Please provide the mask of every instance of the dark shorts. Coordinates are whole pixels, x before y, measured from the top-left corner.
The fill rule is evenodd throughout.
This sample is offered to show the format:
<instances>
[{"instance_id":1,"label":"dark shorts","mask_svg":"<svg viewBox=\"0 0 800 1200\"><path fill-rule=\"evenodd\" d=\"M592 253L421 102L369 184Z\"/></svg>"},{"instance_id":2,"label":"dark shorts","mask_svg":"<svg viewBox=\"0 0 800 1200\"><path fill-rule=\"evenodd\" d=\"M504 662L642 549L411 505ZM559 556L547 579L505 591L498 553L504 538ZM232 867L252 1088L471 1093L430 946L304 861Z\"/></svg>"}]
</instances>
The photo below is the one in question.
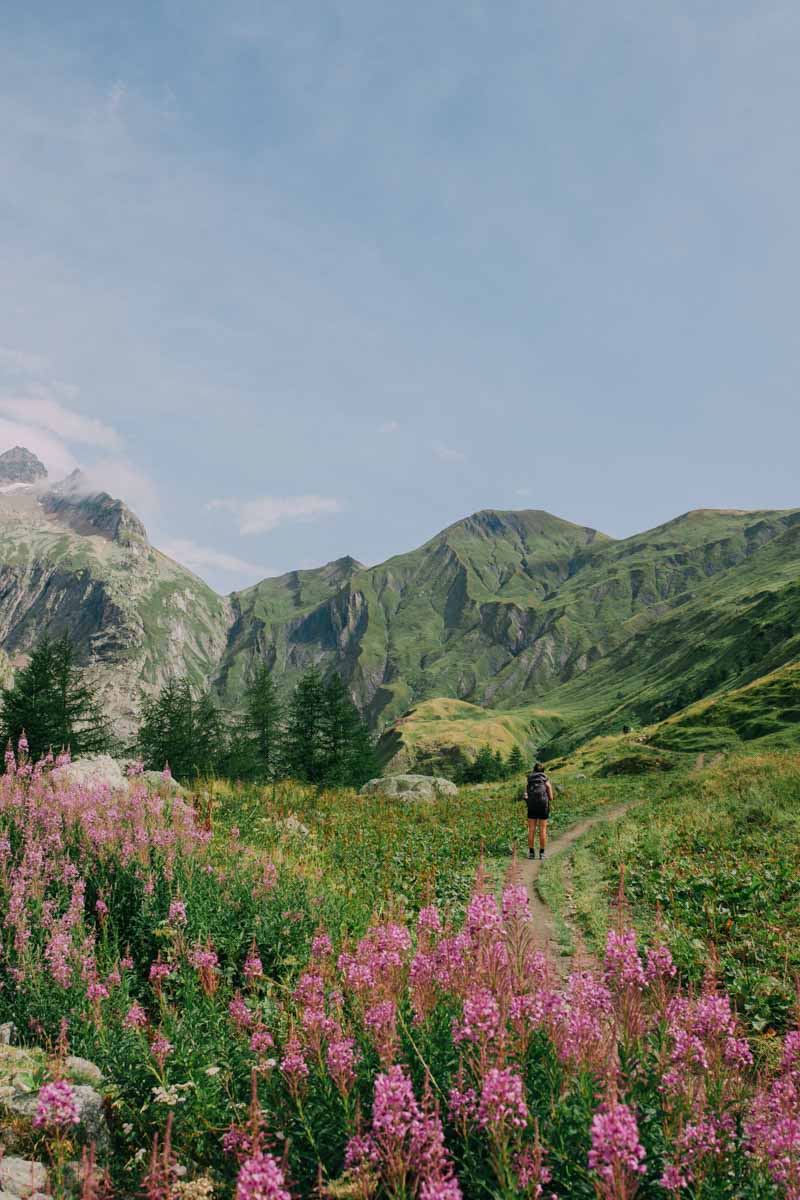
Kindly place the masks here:
<instances>
[{"instance_id":1,"label":"dark shorts","mask_svg":"<svg viewBox=\"0 0 800 1200\"><path fill-rule=\"evenodd\" d=\"M527 815L529 820L549 820L550 810L549 802L533 800L528 802L527 807Z\"/></svg>"}]
</instances>

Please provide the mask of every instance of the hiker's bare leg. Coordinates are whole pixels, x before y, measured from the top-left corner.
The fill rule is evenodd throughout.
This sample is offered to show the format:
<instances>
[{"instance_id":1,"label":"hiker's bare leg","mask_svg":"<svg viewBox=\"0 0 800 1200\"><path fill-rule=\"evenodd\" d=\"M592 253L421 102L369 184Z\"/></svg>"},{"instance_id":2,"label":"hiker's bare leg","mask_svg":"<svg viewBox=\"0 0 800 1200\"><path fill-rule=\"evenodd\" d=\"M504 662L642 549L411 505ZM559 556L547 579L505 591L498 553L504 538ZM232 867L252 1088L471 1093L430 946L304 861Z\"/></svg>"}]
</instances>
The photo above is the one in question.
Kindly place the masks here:
<instances>
[{"instance_id":1,"label":"hiker's bare leg","mask_svg":"<svg viewBox=\"0 0 800 1200\"><path fill-rule=\"evenodd\" d=\"M535 831L537 822L532 819L528 819L528 845L529 851L533 851L535 847Z\"/></svg>"},{"instance_id":2,"label":"hiker's bare leg","mask_svg":"<svg viewBox=\"0 0 800 1200\"><path fill-rule=\"evenodd\" d=\"M547 830L548 822L545 818L538 822L539 830L539 842L540 850L545 851L547 840Z\"/></svg>"}]
</instances>

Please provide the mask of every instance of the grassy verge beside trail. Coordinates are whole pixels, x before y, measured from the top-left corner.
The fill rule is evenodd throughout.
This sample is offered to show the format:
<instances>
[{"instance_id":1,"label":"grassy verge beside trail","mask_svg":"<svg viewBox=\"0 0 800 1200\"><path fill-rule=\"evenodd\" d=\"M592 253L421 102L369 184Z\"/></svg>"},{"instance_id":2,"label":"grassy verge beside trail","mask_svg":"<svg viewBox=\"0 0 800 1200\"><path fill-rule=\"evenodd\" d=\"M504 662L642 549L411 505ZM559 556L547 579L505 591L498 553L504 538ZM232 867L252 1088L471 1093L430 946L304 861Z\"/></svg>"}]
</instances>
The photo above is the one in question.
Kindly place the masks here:
<instances>
[{"instance_id":1,"label":"grassy verge beside trail","mask_svg":"<svg viewBox=\"0 0 800 1200\"><path fill-rule=\"evenodd\" d=\"M372 914L403 909L414 912L429 901L460 911L468 899L480 858L496 862L502 874L514 849L524 855L527 844L525 808L519 799L525 782L521 779L460 789L458 796L426 802L402 802L345 791L327 792L285 783L269 788L213 786L213 824L216 843L227 848L234 829L244 845L295 861L313 883L315 877L324 887L328 904L336 896L342 922L351 932L362 930ZM621 781L610 789L606 781L568 779L562 783L556 778L557 797L550 832L555 836L604 807L636 793L641 786L637 781Z\"/></svg>"},{"instance_id":2,"label":"grassy verge beside trail","mask_svg":"<svg viewBox=\"0 0 800 1200\"><path fill-rule=\"evenodd\" d=\"M732 758L698 774L651 783L650 798L611 826L597 826L576 848L569 860L569 891L564 887L566 864L557 860L547 864L541 880L549 902L566 905L591 949L601 954L608 928L615 920L615 903L620 875L624 871L627 917L647 941L661 930L686 981L698 985L712 966L749 1027L756 1033L784 1030L792 1020L800 965L800 871L800 757L789 753Z\"/></svg>"}]
</instances>

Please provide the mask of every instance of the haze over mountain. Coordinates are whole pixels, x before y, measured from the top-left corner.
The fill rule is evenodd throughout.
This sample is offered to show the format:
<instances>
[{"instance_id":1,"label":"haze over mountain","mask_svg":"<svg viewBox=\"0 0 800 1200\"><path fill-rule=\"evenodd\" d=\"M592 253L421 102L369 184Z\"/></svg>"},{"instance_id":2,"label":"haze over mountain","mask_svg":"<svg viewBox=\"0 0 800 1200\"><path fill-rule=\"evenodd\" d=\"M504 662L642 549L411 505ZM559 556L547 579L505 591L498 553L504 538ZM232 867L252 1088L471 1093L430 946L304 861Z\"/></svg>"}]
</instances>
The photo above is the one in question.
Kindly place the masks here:
<instances>
[{"instance_id":1,"label":"haze over mountain","mask_svg":"<svg viewBox=\"0 0 800 1200\"><path fill-rule=\"evenodd\" d=\"M151 547L143 524L120 500L94 490L78 472L53 485L36 457L19 448L0 457L0 544L0 644L14 666L44 634L69 633L94 671L123 734L133 727L140 690L156 689L169 674L185 674L197 686L212 685L226 708L235 708L257 664L265 661L287 688L312 664L340 673L376 730L385 729L415 706L436 696L508 713L533 706L513 736L528 735L539 744L551 736L588 737L614 722L657 720L718 691L735 689L800 657L800 511L695 510L647 532L620 541L541 511L481 511L451 525L417 549L370 568L347 556L316 569L293 571L222 598L186 569Z\"/></svg>"}]
</instances>

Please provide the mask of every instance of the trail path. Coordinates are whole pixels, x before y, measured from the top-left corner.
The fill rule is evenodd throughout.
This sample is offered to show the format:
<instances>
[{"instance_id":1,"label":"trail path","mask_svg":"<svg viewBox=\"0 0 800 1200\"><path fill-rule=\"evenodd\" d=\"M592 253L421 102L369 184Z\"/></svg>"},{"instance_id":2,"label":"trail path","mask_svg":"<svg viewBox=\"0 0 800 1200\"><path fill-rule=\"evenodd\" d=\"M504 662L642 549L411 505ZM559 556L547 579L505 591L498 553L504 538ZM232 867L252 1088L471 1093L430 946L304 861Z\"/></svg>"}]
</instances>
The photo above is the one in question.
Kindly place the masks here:
<instances>
[{"instance_id":1,"label":"trail path","mask_svg":"<svg viewBox=\"0 0 800 1200\"><path fill-rule=\"evenodd\" d=\"M535 945L547 954L559 975L565 976L570 968L571 956L560 954L557 949L558 945L557 927L552 911L539 894L536 884L542 863L538 860L526 859L518 860L517 869L520 880L526 885L530 899L531 929ZM569 849L594 826L614 821L623 816L635 802L629 801L600 811L572 826L559 836L549 839L546 851L547 860L557 857Z\"/></svg>"}]
</instances>

